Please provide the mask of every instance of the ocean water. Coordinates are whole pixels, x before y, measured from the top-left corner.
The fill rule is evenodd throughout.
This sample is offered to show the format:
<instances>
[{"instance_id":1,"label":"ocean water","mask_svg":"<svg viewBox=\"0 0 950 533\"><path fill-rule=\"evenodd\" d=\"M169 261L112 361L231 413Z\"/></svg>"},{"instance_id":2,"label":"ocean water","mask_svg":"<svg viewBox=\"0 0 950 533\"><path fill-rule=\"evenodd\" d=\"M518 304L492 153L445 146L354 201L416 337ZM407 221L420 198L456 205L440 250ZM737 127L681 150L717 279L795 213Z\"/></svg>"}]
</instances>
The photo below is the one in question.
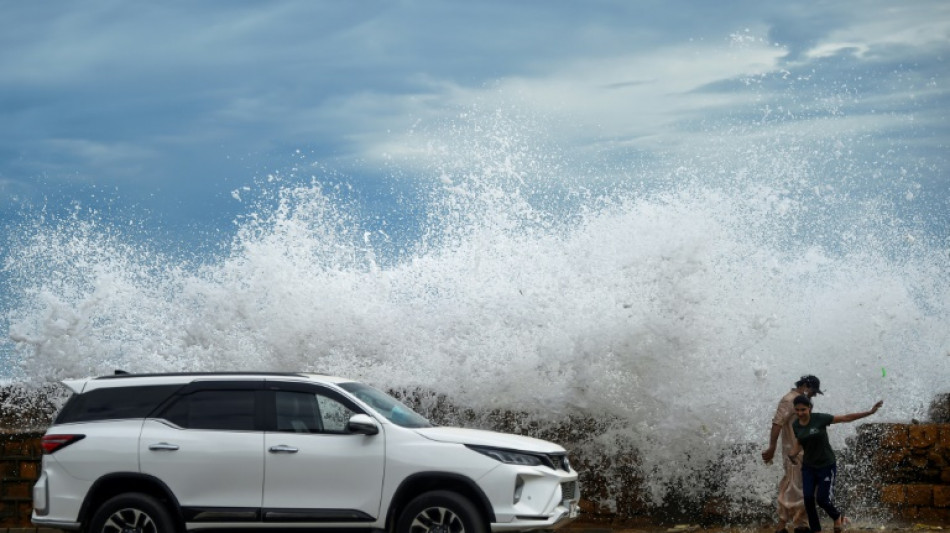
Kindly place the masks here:
<instances>
[{"instance_id":1,"label":"ocean water","mask_svg":"<svg viewBox=\"0 0 950 533\"><path fill-rule=\"evenodd\" d=\"M944 200L931 198L922 171L882 161L861 136L816 138L776 127L763 136L743 136L732 130L709 132L704 146L616 165L592 151L588 158L566 156L544 136L544 125L505 114L466 115L419 134L417 152L400 155L398 186L414 190L393 209L412 214L410 223L389 226L370 213L338 178L328 179L317 162L295 162L294 170L267 176L233 194L243 210L222 241L200 256L178 252L85 211L64 218L28 217L12 232L5 266L6 375L15 380L41 382L126 370L133 372L254 369L315 371L352 377L387 388L430 390L474 410L512 409L541 424L554 424L572 415L613 420L601 444L637 448L652 498L660 502L675 483L721 459L723 449L755 442L764 449L775 404L801 374L818 374L827 393L817 399L816 410L838 414L866 410L879 398L886 402L874 421L902 421L923 417L933 396L950 388L950 274ZM769 502L779 469L748 461L734 465L723 485L758 502ZM833 428L833 443L839 448L854 431L854 424Z\"/></svg>"}]
</instances>

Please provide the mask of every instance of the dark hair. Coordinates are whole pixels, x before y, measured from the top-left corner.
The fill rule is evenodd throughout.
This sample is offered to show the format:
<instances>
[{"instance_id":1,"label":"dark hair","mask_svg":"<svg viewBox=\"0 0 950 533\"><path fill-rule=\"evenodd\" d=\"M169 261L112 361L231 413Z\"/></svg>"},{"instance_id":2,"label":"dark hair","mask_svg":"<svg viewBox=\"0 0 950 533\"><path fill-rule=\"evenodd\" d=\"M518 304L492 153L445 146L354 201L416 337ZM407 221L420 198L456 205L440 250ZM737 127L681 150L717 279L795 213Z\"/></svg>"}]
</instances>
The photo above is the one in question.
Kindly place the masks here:
<instances>
[{"instance_id":1,"label":"dark hair","mask_svg":"<svg viewBox=\"0 0 950 533\"><path fill-rule=\"evenodd\" d=\"M793 401L793 405L805 405L812 408L812 403L810 399L807 395L802 394L795 397Z\"/></svg>"},{"instance_id":2,"label":"dark hair","mask_svg":"<svg viewBox=\"0 0 950 533\"><path fill-rule=\"evenodd\" d=\"M813 393L818 394L823 394L820 388L820 379L813 375L805 375L800 378L800 380L795 383L795 387L800 387L804 385L809 387Z\"/></svg>"}]
</instances>

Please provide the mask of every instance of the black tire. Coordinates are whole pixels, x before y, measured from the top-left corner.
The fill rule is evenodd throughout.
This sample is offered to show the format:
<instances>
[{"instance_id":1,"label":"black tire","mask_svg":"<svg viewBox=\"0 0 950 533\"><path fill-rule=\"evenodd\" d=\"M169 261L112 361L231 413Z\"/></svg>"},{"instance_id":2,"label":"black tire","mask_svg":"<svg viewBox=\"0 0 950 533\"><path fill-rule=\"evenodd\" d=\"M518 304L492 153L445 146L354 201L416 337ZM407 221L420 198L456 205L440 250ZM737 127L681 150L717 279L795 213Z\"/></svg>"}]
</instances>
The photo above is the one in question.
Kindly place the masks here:
<instances>
[{"instance_id":1,"label":"black tire","mask_svg":"<svg viewBox=\"0 0 950 533\"><path fill-rule=\"evenodd\" d=\"M176 529L174 521L166 507L153 497L142 493L126 493L114 497L108 500L97 509L85 533L119 533L131 531L137 533L175 533Z\"/></svg>"},{"instance_id":2,"label":"black tire","mask_svg":"<svg viewBox=\"0 0 950 533\"><path fill-rule=\"evenodd\" d=\"M431 491L423 494L415 498L405 507L400 515L396 525L395 533L487 533L487 525L485 520L474 505L466 498L456 493L448 491Z\"/></svg>"}]
</instances>

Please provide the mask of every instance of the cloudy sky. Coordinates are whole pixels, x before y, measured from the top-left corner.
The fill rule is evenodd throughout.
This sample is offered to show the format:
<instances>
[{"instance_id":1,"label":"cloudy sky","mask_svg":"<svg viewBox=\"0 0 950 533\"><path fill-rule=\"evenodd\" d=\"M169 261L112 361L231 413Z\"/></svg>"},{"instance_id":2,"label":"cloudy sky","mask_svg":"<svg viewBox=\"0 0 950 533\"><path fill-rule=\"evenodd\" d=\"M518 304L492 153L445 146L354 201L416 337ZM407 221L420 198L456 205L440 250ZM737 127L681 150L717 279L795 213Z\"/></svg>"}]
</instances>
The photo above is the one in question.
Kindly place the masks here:
<instances>
[{"instance_id":1,"label":"cloudy sky","mask_svg":"<svg viewBox=\"0 0 950 533\"><path fill-rule=\"evenodd\" d=\"M920 185L946 208L950 106L950 4L945 1L735 2L626 0L546 1L479 0L466 2L421 0L132 2L117 0L90 0L82 2L2 2L0 21L0 213L9 218L41 206L53 213L71 203L126 206L173 233L226 224L240 208L231 193L269 173L286 172L300 158L342 174L365 190L384 189L387 175L413 175L413 163L426 158L426 140L418 130L476 109L515 109L526 116L544 117L547 138L576 160L618 161L680 150L700 153L710 129L736 128L736 136L753 136L782 129L789 135L865 137L871 159L896 147Z\"/></svg>"}]
</instances>

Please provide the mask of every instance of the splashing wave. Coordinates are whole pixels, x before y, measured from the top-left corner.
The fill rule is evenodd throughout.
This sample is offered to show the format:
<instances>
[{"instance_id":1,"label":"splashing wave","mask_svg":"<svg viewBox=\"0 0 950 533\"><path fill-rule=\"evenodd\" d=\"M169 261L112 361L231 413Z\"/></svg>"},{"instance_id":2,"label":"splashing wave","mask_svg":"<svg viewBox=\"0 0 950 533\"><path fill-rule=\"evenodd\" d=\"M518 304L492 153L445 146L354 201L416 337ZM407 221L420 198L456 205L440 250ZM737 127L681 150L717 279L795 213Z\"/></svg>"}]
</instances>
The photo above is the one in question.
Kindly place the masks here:
<instances>
[{"instance_id":1,"label":"splashing wave","mask_svg":"<svg viewBox=\"0 0 950 533\"><path fill-rule=\"evenodd\" d=\"M821 411L848 412L868 407L879 397L888 401L884 418L905 419L919 415L950 375L950 287L945 248L922 228L898 218L889 196L901 183L875 193L862 188L864 165L852 160L834 166L799 143L766 143L718 153L714 159L678 159L627 170L600 169L594 179L560 156L535 133L494 116L487 127L454 126L428 142L418 184L426 190L424 233L395 258L376 242L386 234L368 226L355 208L319 180L269 180L240 222L235 237L222 253L189 262L161 253L93 217L74 217L56 224L40 220L20 230L5 266L19 292L8 314L19 379L49 380L108 373L117 367L136 372L234 369L313 370L353 377L393 388L431 390L473 410L513 409L542 422L580 415L621 421L602 440L636 447L654 497L661 499L671 483L720 458L722 448L765 440L774 404L801 373L818 373L828 392L817 405ZM726 484L768 500L775 474L762 465L740 464Z\"/></svg>"}]
</instances>

